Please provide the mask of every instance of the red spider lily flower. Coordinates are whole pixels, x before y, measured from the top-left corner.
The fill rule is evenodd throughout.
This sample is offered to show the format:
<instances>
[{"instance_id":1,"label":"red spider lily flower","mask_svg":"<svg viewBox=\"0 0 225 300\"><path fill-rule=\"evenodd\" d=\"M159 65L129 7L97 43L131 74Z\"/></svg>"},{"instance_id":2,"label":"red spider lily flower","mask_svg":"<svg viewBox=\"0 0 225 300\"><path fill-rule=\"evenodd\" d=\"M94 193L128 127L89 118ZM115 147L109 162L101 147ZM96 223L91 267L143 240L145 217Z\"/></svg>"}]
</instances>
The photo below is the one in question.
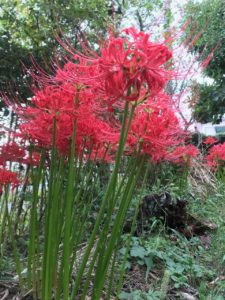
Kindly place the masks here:
<instances>
[{"instance_id":1,"label":"red spider lily flower","mask_svg":"<svg viewBox=\"0 0 225 300\"><path fill-rule=\"evenodd\" d=\"M149 35L142 32L138 32L133 28L125 29L126 36L117 38L111 35L108 41L104 43L100 50L101 53L98 62L101 75L100 78L100 83L102 86L103 92L110 97L120 98L133 101L139 98L143 85L147 85L151 94L153 95L159 92L164 86L169 77L169 72L165 68L164 64L171 59L172 54L167 47L161 44L157 44L150 42Z\"/></svg>"},{"instance_id":2,"label":"red spider lily flower","mask_svg":"<svg viewBox=\"0 0 225 300\"><path fill-rule=\"evenodd\" d=\"M216 143L217 142L219 141L215 138L213 137L207 137L203 142L203 144L208 145L212 145Z\"/></svg>"},{"instance_id":3,"label":"red spider lily flower","mask_svg":"<svg viewBox=\"0 0 225 300\"><path fill-rule=\"evenodd\" d=\"M198 148L197 148L193 145L179 145L181 146L177 146L171 153L170 152L167 158L170 161L177 164L183 164L187 166L190 166L193 158L194 158L201 153L200 152Z\"/></svg>"},{"instance_id":4,"label":"red spider lily flower","mask_svg":"<svg viewBox=\"0 0 225 300\"><path fill-rule=\"evenodd\" d=\"M136 111L132 122L127 144L128 144L128 149L132 149L137 151L139 146L141 150L141 153L149 155L153 161L157 162L167 158L168 154L168 150L178 145L183 141L186 136L183 130L179 127L179 122L173 111L166 101L169 99L165 94L160 94L157 99L151 97L143 104L138 106Z\"/></svg>"},{"instance_id":5,"label":"red spider lily flower","mask_svg":"<svg viewBox=\"0 0 225 300\"><path fill-rule=\"evenodd\" d=\"M24 159L23 163L29 165L38 166L40 162L41 157L40 153L32 151L32 154L30 158L30 155L27 155Z\"/></svg>"},{"instance_id":6,"label":"red spider lily flower","mask_svg":"<svg viewBox=\"0 0 225 300\"><path fill-rule=\"evenodd\" d=\"M11 184L13 188L14 188L19 185L19 181L17 177L17 174L14 172L9 171L5 169L1 169L0 167L0 187L2 192L2 187L7 186Z\"/></svg>"},{"instance_id":7,"label":"red spider lily flower","mask_svg":"<svg viewBox=\"0 0 225 300\"><path fill-rule=\"evenodd\" d=\"M212 169L217 170L219 166L225 166L225 143L221 144L215 145L209 150L209 154L206 157L207 163Z\"/></svg>"},{"instance_id":8,"label":"red spider lily flower","mask_svg":"<svg viewBox=\"0 0 225 300\"><path fill-rule=\"evenodd\" d=\"M32 152L32 161L31 161L29 153L26 149L24 145L19 145L15 142L13 141L1 146L0 151L0 165L5 166L7 162L16 162L20 164L31 164L35 166L38 166L40 161L40 153L34 152Z\"/></svg>"},{"instance_id":9,"label":"red spider lily flower","mask_svg":"<svg viewBox=\"0 0 225 300\"><path fill-rule=\"evenodd\" d=\"M71 137L73 129L73 121L75 117L75 100L76 90L70 85L66 85L61 87L55 86L48 86L40 91L36 91L36 93L32 100L33 107L27 107L22 109L18 112L21 117L23 122L21 126L20 125L20 130L26 138L31 139L33 143L36 143L40 146L51 147L52 141L53 132L54 124L54 117L56 120L56 132L57 144L62 144L66 140L68 141Z\"/></svg>"},{"instance_id":10,"label":"red spider lily flower","mask_svg":"<svg viewBox=\"0 0 225 300\"><path fill-rule=\"evenodd\" d=\"M5 165L7 161L14 162L23 163L23 160L25 156L25 151L24 147L20 146L15 142L10 142L0 147L0 164L4 166Z\"/></svg>"},{"instance_id":11,"label":"red spider lily flower","mask_svg":"<svg viewBox=\"0 0 225 300\"><path fill-rule=\"evenodd\" d=\"M151 95L157 94L164 86L167 80L171 78L172 74L165 66L165 63L169 61L172 57L172 52L163 44L152 43L149 38L149 35L142 32L138 32L133 28L128 28L121 33L122 37L116 37L110 33L108 39L100 46L99 53L83 49L87 52L86 56L80 53L74 49L75 54L73 55L74 63L68 62L63 69L58 68L56 78L60 83L66 80L75 85L81 85L93 88L103 97L106 96L107 100L111 103L119 101L120 99L134 101L139 98L142 89L147 87Z\"/></svg>"},{"instance_id":12,"label":"red spider lily flower","mask_svg":"<svg viewBox=\"0 0 225 300\"><path fill-rule=\"evenodd\" d=\"M52 139L54 131L54 121L56 122L55 135L57 147L60 153L68 154L72 137L74 124L76 123L76 135L75 146L76 156L84 152L85 159L89 154L92 160L100 160L104 157L105 161L112 161L116 155L121 127L121 118L126 100L130 109L133 104L137 105L131 125L125 149L125 154L139 151L143 154L147 154L155 162L171 158L172 150L185 142L186 134L182 129L172 107L170 98L163 94L162 90L166 82L173 75L166 65L172 57L171 51L163 44L157 44L150 41L148 34L130 28L123 31L120 37L116 37L111 34L101 45L98 51L89 50L84 47L84 54L75 50L72 54L72 61L67 60L65 66L61 68L57 65L56 74L49 79L44 76L40 81L39 88L34 89L34 96L31 101L31 105L26 107L17 107L16 111L21 116L20 130L21 136L36 146L47 149L52 148Z\"/></svg>"},{"instance_id":13,"label":"red spider lily flower","mask_svg":"<svg viewBox=\"0 0 225 300\"><path fill-rule=\"evenodd\" d=\"M1 166L5 167L6 165L6 160L2 157L0 157L0 166Z\"/></svg>"},{"instance_id":14,"label":"red spider lily flower","mask_svg":"<svg viewBox=\"0 0 225 300\"><path fill-rule=\"evenodd\" d=\"M23 121L20 126L20 130L24 137L30 140L39 147L43 147L50 149L52 145L52 140L54 129L54 118L56 123L56 145L61 153L68 153L72 136L74 123L76 120L76 149L77 153L82 152L83 147L93 148L96 149L101 145L118 142L119 136L116 129L111 126L109 120L106 122L103 117L96 113L96 108L97 104L95 103L92 95L84 90L78 91L71 85L65 84L67 85L55 86L48 86L41 90L36 92L35 96L32 100L33 107L29 107L29 106L18 111Z\"/></svg>"}]
</instances>

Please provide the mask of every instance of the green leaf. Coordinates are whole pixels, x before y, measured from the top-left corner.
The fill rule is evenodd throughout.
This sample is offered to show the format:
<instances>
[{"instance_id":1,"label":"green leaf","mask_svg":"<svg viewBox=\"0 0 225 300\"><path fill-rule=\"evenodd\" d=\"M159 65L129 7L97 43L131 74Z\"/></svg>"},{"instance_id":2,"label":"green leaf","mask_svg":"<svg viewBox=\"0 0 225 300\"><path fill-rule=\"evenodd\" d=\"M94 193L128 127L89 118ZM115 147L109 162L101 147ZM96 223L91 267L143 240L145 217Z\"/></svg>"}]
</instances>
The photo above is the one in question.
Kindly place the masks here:
<instances>
[{"instance_id":1,"label":"green leaf","mask_svg":"<svg viewBox=\"0 0 225 300\"><path fill-rule=\"evenodd\" d=\"M144 247L140 246L136 246L132 247L132 248L130 252L130 255L133 257L138 257L143 259L147 253L147 252Z\"/></svg>"},{"instance_id":2,"label":"green leaf","mask_svg":"<svg viewBox=\"0 0 225 300\"><path fill-rule=\"evenodd\" d=\"M154 265L152 257L146 257L144 260L147 267L147 268L145 276L145 281L147 281L148 275L150 271Z\"/></svg>"}]
</instances>

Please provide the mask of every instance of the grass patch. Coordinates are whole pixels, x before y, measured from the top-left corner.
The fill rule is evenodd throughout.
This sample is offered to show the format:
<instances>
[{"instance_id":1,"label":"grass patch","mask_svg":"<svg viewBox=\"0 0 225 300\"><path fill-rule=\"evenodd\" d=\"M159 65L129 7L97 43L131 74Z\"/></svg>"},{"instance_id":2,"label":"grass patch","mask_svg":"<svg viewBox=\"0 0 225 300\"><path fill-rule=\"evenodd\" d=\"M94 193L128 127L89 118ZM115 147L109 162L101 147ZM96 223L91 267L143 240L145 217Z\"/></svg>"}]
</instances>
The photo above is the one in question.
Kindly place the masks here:
<instances>
[{"instance_id":1,"label":"grass patch","mask_svg":"<svg viewBox=\"0 0 225 300\"><path fill-rule=\"evenodd\" d=\"M168 234L164 226L157 221L157 225L144 236L132 238L130 251L127 263L126 277L123 292L120 296L120 299L150 299L154 300L161 299L188 299L188 294L192 299L209 300L221 300L225 298L225 215L225 192L222 185L219 185L217 193L209 194L207 198L194 197L189 202L189 212L201 220L217 224L217 229L210 231L203 236L194 236L190 238L186 238L181 234L174 230ZM121 256L124 250L120 249Z\"/></svg>"}]
</instances>

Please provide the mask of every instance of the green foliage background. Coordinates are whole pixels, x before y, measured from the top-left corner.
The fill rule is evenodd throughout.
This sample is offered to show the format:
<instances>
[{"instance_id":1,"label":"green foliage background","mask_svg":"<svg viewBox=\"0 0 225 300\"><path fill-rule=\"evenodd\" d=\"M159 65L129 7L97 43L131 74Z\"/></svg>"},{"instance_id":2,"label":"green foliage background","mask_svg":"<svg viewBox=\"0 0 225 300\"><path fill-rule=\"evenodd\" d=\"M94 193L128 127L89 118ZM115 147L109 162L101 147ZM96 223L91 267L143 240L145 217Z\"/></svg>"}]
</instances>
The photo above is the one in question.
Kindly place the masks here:
<instances>
[{"instance_id":1,"label":"green foliage background","mask_svg":"<svg viewBox=\"0 0 225 300\"><path fill-rule=\"evenodd\" d=\"M28 70L32 65L31 53L36 63L49 72L50 61L53 57L55 52L58 54L62 49L60 49L56 36L62 39L67 38L73 47L79 47L79 41L77 36L81 37L84 33L90 42L94 42L107 32L107 28L112 22L115 27L120 26L122 20L127 19L126 23L130 26L129 20L130 16L142 31L149 25L151 11L156 8L160 8L163 4L162 0L147 1L133 0L129 1L123 0L112 1L108 0L10 0L0 0L0 90L11 94L12 95L19 94L22 99L30 97L32 93L27 83L29 76L24 77L24 73L22 69L23 64Z\"/></svg>"},{"instance_id":2,"label":"green foliage background","mask_svg":"<svg viewBox=\"0 0 225 300\"><path fill-rule=\"evenodd\" d=\"M62 36L62 32L71 42L75 46L77 42L77 34L84 30L88 34L94 27L98 33L105 30L105 20L110 14L108 1L101 0L91 1L74 1L68 0L64 1L56 0L22 0L18 1L8 0L10 1L0 0L0 7L0 90L4 92L11 91L13 95L17 90L23 99L27 98L31 93L30 88L27 86L22 69L22 63L28 68L32 66L31 53L38 65L46 68L55 50L57 51L58 43L56 39L56 35Z\"/></svg>"},{"instance_id":3,"label":"green foliage background","mask_svg":"<svg viewBox=\"0 0 225 300\"><path fill-rule=\"evenodd\" d=\"M204 59L214 49L218 46L209 65L205 71L206 75L213 79L213 85L201 85L201 94L200 101L195 110L195 116L199 121L204 122L212 121L216 123L221 121L221 119L225 112L225 49L224 45L225 39L225 0L209 0L199 1L199 2L191 0L188 3L186 7L186 18L190 17L192 28L194 28L197 33L203 29L203 34L197 42L194 48L194 53L201 53L204 49L205 53Z\"/></svg>"},{"instance_id":4,"label":"green foliage background","mask_svg":"<svg viewBox=\"0 0 225 300\"><path fill-rule=\"evenodd\" d=\"M62 39L66 37L74 47L79 47L79 41L77 37L85 33L90 42L94 42L101 36L105 34L108 26L114 17L114 25L121 26L121 21L128 26L135 25L141 30L147 30L152 26L153 14L160 9L164 19L164 31L169 27L172 19L171 0L166 3L161 0L150 1L146 0L119 0L115 1L95 0L25 0L0 0L0 91L9 94L10 98L15 95L24 100L33 95L29 86L30 79L28 75L24 76L23 64L28 70L32 65L31 53L38 65L50 72L50 59L54 59L55 53L60 54L61 49L56 38L57 34ZM225 50L224 46L225 36L225 0L206 0L200 1L189 0L185 8L185 19L191 17L191 25L197 33L204 28L204 32L193 49L197 55L205 49L205 57L218 45L213 58L206 70L206 74L214 80L212 85L200 85L201 97L195 111L195 118L201 122L213 121L218 123L225 112ZM4 103L0 103L1 109Z\"/></svg>"}]
</instances>

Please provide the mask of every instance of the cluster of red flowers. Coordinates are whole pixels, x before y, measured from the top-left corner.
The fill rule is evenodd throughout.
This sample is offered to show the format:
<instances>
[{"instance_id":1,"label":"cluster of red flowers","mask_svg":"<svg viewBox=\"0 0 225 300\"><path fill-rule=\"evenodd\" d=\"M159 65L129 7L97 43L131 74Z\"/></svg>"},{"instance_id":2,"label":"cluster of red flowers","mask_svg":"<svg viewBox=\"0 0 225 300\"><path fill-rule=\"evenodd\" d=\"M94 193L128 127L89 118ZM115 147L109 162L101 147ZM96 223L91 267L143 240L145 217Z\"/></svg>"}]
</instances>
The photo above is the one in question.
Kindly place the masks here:
<instances>
[{"instance_id":1,"label":"cluster of red flowers","mask_svg":"<svg viewBox=\"0 0 225 300\"><path fill-rule=\"evenodd\" d=\"M80 153L84 149L92 151L91 157L112 161L117 150L121 127L121 121L125 103L129 102L129 109L135 104L136 107L125 147L125 154L130 154L137 151L147 155L154 161L168 160L177 163L189 161L191 157L198 153L192 148L184 147L187 135L180 126L169 97L162 92L167 81L172 78L172 73L168 67L172 54L166 45L150 42L149 35L130 28L121 32L121 37L115 37L112 33L101 45L97 52L83 46L83 53L70 49L71 61L67 62L63 68L57 67L56 75L48 80L44 77L39 79L39 88L36 89L30 105L24 108L20 107L16 109L21 118L20 132L21 136L39 147L50 149L52 145L53 134L55 129L56 145L60 152L68 153L74 126L76 126L76 152ZM18 152L18 158L23 154Z\"/></svg>"},{"instance_id":2,"label":"cluster of red flowers","mask_svg":"<svg viewBox=\"0 0 225 300\"><path fill-rule=\"evenodd\" d=\"M225 143L221 144L215 145L209 150L209 154L206 157L208 165L214 169L218 169L219 166L225 166Z\"/></svg>"},{"instance_id":3,"label":"cluster of red flowers","mask_svg":"<svg viewBox=\"0 0 225 300\"><path fill-rule=\"evenodd\" d=\"M170 153L172 149L180 144L183 140L185 136L184 133L180 127L178 120L173 111L171 107L168 105L169 101L168 97L164 94L160 93L157 97L157 99L150 97L141 105L137 108L132 122L131 127L129 134L128 139L129 148L132 150L140 146L142 153L147 154L151 157L153 161L159 161L163 159L168 159Z\"/></svg>"},{"instance_id":4,"label":"cluster of red flowers","mask_svg":"<svg viewBox=\"0 0 225 300\"><path fill-rule=\"evenodd\" d=\"M16 187L19 183L19 181L17 177L17 174L14 172L9 171L5 169L1 169L0 167L0 194L2 193L2 189L4 186L8 186L10 184L14 187Z\"/></svg>"},{"instance_id":5,"label":"cluster of red flowers","mask_svg":"<svg viewBox=\"0 0 225 300\"><path fill-rule=\"evenodd\" d=\"M30 157L30 153L26 150L24 145L19 145L14 141L5 144L0 147L0 165L4 167L5 167L7 162L15 162L21 164L27 164L38 165L38 164L40 160L40 154L35 152L32 152L32 157Z\"/></svg>"},{"instance_id":6,"label":"cluster of red flowers","mask_svg":"<svg viewBox=\"0 0 225 300\"><path fill-rule=\"evenodd\" d=\"M14 162L22 163L25 155L25 149L19 146L17 143L13 142L10 142L0 147L0 164L4 166L5 166L7 161Z\"/></svg>"},{"instance_id":7,"label":"cluster of red flowers","mask_svg":"<svg viewBox=\"0 0 225 300\"><path fill-rule=\"evenodd\" d=\"M191 162L192 162L192 158L196 157L201 152L193 145L182 145L184 146L179 146L174 149L169 156L168 160L174 163L180 164L184 164L188 166L190 166Z\"/></svg>"},{"instance_id":8,"label":"cluster of red flowers","mask_svg":"<svg viewBox=\"0 0 225 300\"><path fill-rule=\"evenodd\" d=\"M210 136L206 138L203 142L203 144L210 146L218 142L219 141L215 138Z\"/></svg>"}]
</instances>

